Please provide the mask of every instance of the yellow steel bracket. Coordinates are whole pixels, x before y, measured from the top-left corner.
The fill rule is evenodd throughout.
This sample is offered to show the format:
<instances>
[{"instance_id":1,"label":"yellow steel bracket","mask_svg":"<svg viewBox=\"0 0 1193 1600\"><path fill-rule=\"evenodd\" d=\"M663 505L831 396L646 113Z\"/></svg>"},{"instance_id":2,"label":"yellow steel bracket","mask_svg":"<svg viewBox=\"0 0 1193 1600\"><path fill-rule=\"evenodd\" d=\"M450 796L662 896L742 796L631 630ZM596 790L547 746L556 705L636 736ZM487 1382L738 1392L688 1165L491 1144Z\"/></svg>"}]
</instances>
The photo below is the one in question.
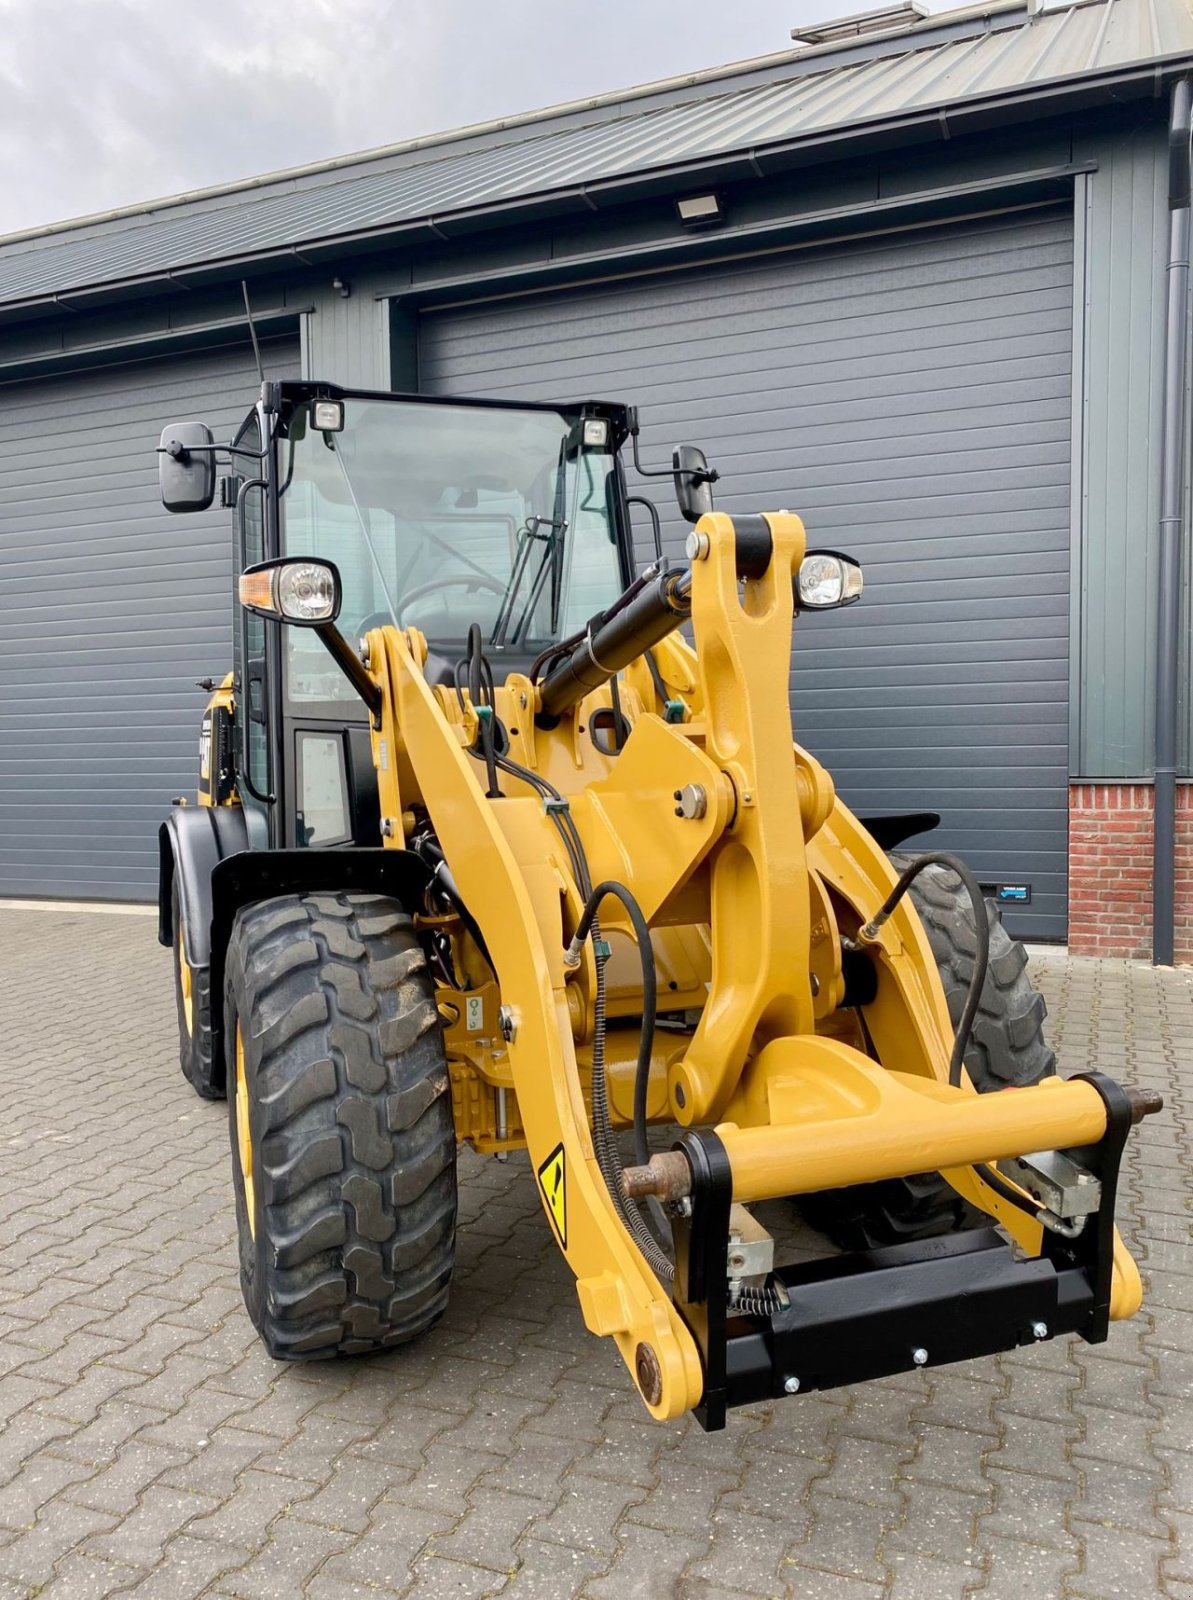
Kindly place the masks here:
<instances>
[{"instance_id":1,"label":"yellow steel bracket","mask_svg":"<svg viewBox=\"0 0 1193 1600\"><path fill-rule=\"evenodd\" d=\"M792 753L788 688L793 617L793 577L806 549L801 519L788 513L767 514L772 556L762 576L739 583L737 538L731 517L716 512L702 517L695 531L691 595L705 751L732 784L736 814L711 857L712 976L707 1003L688 1051L670 1070L670 1092L680 1120L689 1125L717 1119L730 1100L753 1042L813 1032L815 1025L809 973L810 907L799 789Z\"/></svg>"},{"instance_id":2,"label":"yellow steel bracket","mask_svg":"<svg viewBox=\"0 0 1193 1600\"><path fill-rule=\"evenodd\" d=\"M417 774L419 793L404 792L426 805L459 887L491 951L502 996L518 997L510 1012L510 1063L529 1154L543 1204L573 1273L586 1323L593 1333L612 1336L655 1417L674 1418L699 1402L704 1385L694 1339L632 1242L615 1210L596 1161L579 1080L566 998L560 903L527 887L542 862L543 835L527 832L525 847L535 859L520 860L514 845L525 830L504 830L496 816L501 806L526 807L525 800L486 800L471 762L444 717L406 637L394 628L370 635L371 659L384 692L380 738L403 773Z\"/></svg>"}]
</instances>

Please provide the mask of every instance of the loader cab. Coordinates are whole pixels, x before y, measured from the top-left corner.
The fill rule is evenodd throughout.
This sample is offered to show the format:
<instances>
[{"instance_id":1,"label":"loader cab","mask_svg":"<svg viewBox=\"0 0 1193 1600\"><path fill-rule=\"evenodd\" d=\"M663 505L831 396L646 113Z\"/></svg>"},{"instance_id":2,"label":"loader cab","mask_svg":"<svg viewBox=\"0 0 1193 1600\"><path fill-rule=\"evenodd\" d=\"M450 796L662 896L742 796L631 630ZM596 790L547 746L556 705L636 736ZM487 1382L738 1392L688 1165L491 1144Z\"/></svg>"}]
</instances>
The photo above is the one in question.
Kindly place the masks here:
<instances>
[{"instance_id":1,"label":"loader cab","mask_svg":"<svg viewBox=\"0 0 1193 1600\"><path fill-rule=\"evenodd\" d=\"M319 556L336 563L344 588L338 628L353 643L381 624L416 628L428 639L427 677L433 683L452 685L471 623L479 624L493 668L527 670L542 652L579 631L623 590L632 576L631 536L619 450L627 435L625 408L605 403L554 406L387 395L305 383L269 384L235 438L234 475L223 495L234 508L235 569L280 556ZM277 624L236 606L235 651L240 789L253 845L272 847L377 844L380 822L366 713L356 692L313 632Z\"/></svg>"}]
</instances>

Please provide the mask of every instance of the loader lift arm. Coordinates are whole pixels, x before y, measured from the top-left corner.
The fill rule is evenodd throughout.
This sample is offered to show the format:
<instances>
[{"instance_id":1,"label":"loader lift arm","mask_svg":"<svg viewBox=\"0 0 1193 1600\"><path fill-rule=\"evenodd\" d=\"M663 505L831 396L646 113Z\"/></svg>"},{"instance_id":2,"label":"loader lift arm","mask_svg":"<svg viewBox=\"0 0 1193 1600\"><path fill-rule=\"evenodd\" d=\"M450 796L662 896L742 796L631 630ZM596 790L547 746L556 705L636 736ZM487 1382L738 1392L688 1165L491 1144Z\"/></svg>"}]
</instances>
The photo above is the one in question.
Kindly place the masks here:
<instances>
[{"instance_id":1,"label":"loader lift arm","mask_svg":"<svg viewBox=\"0 0 1193 1600\"><path fill-rule=\"evenodd\" d=\"M199 790L208 818L178 808L162 834L162 940L172 942L197 1090L228 1097L245 1304L272 1354L300 1360L389 1348L428 1330L446 1305L455 1233L455 1140L498 1153L525 1147L546 1220L573 1273L586 1326L614 1340L645 1405L660 1419L694 1409L705 1428L723 1427L729 1407L994 1352L1073 1331L1094 1342L1141 1304L1140 1275L1113 1227L1118 1168L1129 1127L1160 1104L1097 1073L1063 1082L1037 1033L1043 1005L1026 984L1035 1056L985 1080L963 1052L985 975L986 906L964 869L973 946L959 1023L951 1015L918 889L950 859L937 852L894 869L885 849L938 820L932 812L865 825L840 801L827 770L793 740L787 678L796 610L849 603L861 594L861 568L835 551L808 551L802 521L788 512L732 517L713 511L707 462L686 445L673 458L679 507L693 527L682 569L659 558L634 580L621 447L636 425L628 408L380 395L303 382L271 384L232 445L217 447L200 423L167 428L159 457L164 504L181 512L210 506L217 448L260 463L260 479L228 482L243 625L222 700L236 780ZM925 1176L953 1202L954 1232L792 1267L774 1264L774 1242L748 1208L779 1196L825 1200ZM956 1232L961 1199L987 1214L991 1227ZM671 1150L649 1154L647 1126L679 1128ZM639 1203L654 1205L672 1255L648 1231ZM633 1126L636 1166L624 1167L615 1134ZM526 586L532 541L544 557Z\"/></svg>"},{"instance_id":2,"label":"loader lift arm","mask_svg":"<svg viewBox=\"0 0 1193 1600\"><path fill-rule=\"evenodd\" d=\"M952 1033L914 914L900 906L874 948L880 984L872 1022L883 1065L816 1031L811 925L844 900L857 924L873 918L892 884L889 865L834 796L824 771L790 744L786 678L792 619L792 578L805 549L802 524L786 514L761 519L770 549L752 524L744 560L731 518L705 516L689 581L702 718L676 727L642 714L613 770L568 799L596 876L627 882L654 927L703 901L711 933L710 994L694 1034L667 1065L668 1115L691 1129L679 1143L691 1170L690 1215L677 1214L675 1295L651 1273L625 1227L594 1148L562 957L583 899L539 796L510 784L502 799L487 799L469 754L471 707L456 725L421 673L419 637L388 629L370 639L370 659L382 663L382 741L405 754L382 778L382 813L402 815L398 769L413 776L461 891L495 959L497 986L510 1007L509 1070L534 1171L566 1186L562 1211L541 1182L543 1202L574 1274L587 1326L615 1339L648 1407L660 1418L694 1407L708 1427L722 1425L726 1406L806 1387L824 1386L1005 1348L1057 1331L1103 1339L1112 1296L1124 1316L1139 1303L1138 1273L1113 1235L1114 1182L1131 1105L1110 1080L1056 1081L989 1101L946 1081ZM735 1315L727 1297L728 1205L819 1187L938 1167L1007 1230L1033 1259L1019 1263L993 1232L911 1246L851 1266L777 1273L786 1306L767 1317ZM994 1193L973 1168L1041 1147L1089 1148L1102 1185L1098 1220L1072 1245L1043 1230L1034 1214ZM510 679L496 712L521 730L503 697L537 697L541 727L519 732L520 758L547 766L547 744L574 730L604 641L586 640L583 673L566 660L539 686ZM840 866L832 897L810 865L819 845ZM690 787L706 797L700 817L676 816L675 793ZM675 580L660 590L655 611L671 610L667 632L681 617Z\"/></svg>"}]
</instances>

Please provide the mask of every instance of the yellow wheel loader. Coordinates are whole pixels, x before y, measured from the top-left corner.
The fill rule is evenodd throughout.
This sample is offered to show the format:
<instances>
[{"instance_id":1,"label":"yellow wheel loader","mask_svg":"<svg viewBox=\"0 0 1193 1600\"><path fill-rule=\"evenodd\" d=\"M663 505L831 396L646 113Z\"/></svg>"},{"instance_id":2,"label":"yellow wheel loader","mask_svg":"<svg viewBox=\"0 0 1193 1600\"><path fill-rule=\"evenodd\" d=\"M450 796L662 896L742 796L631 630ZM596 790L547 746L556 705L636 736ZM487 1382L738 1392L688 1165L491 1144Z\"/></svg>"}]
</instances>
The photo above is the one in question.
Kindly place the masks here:
<instances>
[{"instance_id":1,"label":"yellow wheel loader","mask_svg":"<svg viewBox=\"0 0 1193 1600\"><path fill-rule=\"evenodd\" d=\"M228 444L193 420L166 427L159 452L163 503L178 513L209 508L217 492L233 518L236 589L233 671L207 707L198 806L177 804L161 831L160 939L174 948L184 1069L200 1094L228 1096L244 1299L270 1354L302 1360L390 1348L427 1331L447 1306L454 1255L457 1143L488 1153L527 1149L530 1174L592 1333L613 1338L649 1411L723 1427L727 1408L1001 1351L1074 1331L1093 1342L1140 1307L1140 1277L1113 1226L1117 1171L1129 1128L1159 1102L1095 1072L1065 1082L1055 1075L1023 960L965 865L944 853L888 854L936 818L859 820L838 799L824 766L793 741L788 689L793 620L858 599L863 574L847 556L808 549L801 519L785 511L736 517L712 509L713 473L699 450L681 446L669 472L690 530L684 561L655 560L633 571L626 447L639 471L636 413L615 403L551 405L393 396L308 382L271 383ZM789 1266L751 1207L792 1196L841 1252Z\"/></svg>"}]
</instances>

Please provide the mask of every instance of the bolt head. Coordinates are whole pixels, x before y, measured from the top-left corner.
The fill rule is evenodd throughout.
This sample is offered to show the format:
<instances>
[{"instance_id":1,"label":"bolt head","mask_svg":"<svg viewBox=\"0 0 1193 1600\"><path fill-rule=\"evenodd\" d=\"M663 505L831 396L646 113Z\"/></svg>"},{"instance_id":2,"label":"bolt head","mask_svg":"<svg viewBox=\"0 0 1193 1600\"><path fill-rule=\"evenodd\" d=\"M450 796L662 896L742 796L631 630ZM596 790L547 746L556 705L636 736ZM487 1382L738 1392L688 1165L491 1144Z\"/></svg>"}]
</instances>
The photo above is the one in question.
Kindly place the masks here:
<instances>
[{"instance_id":1,"label":"bolt head","mask_svg":"<svg viewBox=\"0 0 1193 1600\"><path fill-rule=\"evenodd\" d=\"M929 1359L927 1350L922 1347L918 1347L912 1350L912 1359L914 1364L919 1367L926 1365Z\"/></svg>"},{"instance_id":2,"label":"bolt head","mask_svg":"<svg viewBox=\"0 0 1193 1600\"><path fill-rule=\"evenodd\" d=\"M1042 1321L1037 1321L1033 1323L1031 1331L1034 1338L1039 1341L1047 1339L1049 1334L1049 1330L1047 1324Z\"/></svg>"},{"instance_id":3,"label":"bolt head","mask_svg":"<svg viewBox=\"0 0 1193 1600\"><path fill-rule=\"evenodd\" d=\"M792 1375L785 1378L784 1383L784 1392L789 1395L793 1395L799 1392L800 1388L800 1381L797 1376Z\"/></svg>"},{"instance_id":4,"label":"bolt head","mask_svg":"<svg viewBox=\"0 0 1193 1600\"><path fill-rule=\"evenodd\" d=\"M503 1039L507 1044L512 1042L516 1035L517 1027L515 1014L512 1007L503 1005L499 1009L498 1016L500 1032Z\"/></svg>"}]
</instances>

